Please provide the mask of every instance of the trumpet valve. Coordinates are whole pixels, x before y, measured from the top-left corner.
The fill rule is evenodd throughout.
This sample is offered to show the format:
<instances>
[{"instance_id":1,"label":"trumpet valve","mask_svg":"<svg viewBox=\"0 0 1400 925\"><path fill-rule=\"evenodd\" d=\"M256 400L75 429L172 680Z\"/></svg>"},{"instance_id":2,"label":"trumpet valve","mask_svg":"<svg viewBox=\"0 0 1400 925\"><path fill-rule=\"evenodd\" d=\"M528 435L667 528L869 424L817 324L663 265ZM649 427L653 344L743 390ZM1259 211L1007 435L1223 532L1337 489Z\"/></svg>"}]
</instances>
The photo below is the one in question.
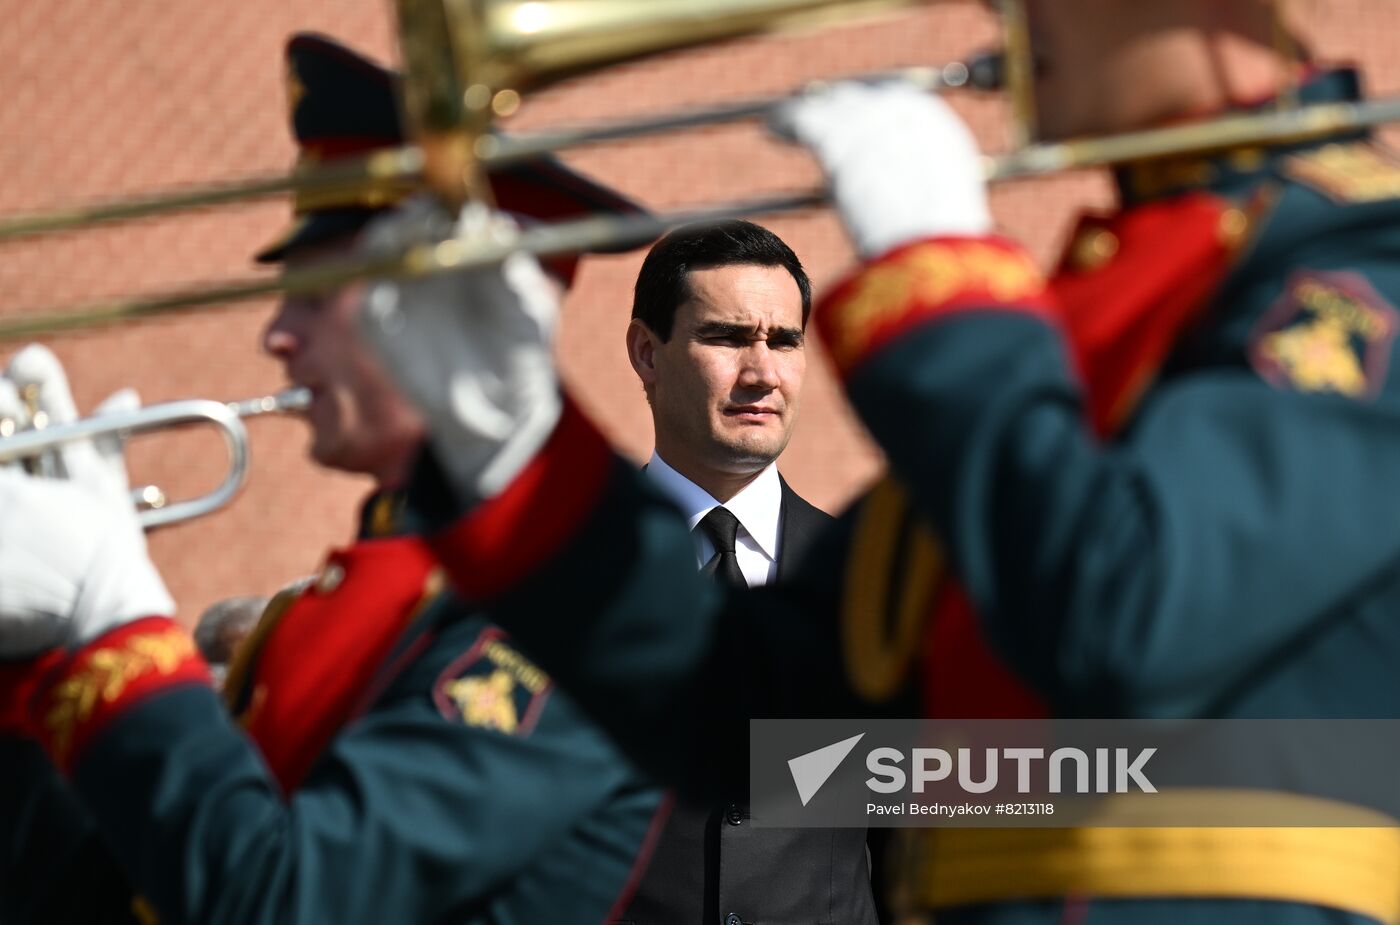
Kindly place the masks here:
<instances>
[{"instance_id":1,"label":"trumpet valve","mask_svg":"<svg viewBox=\"0 0 1400 925\"><path fill-rule=\"evenodd\" d=\"M166 495L157 485L147 485L132 490L132 497L138 511L153 510L164 508L169 500Z\"/></svg>"},{"instance_id":2,"label":"trumpet valve","mask_svg":"<svg viewBox=\"0 0 1400 925\"><path fill-rule=\"evenodd\" d=\"M20 397L25 406L30 418L28 425L29 429L38 430L44 429L48 425L49 421L47 413L41 409L39 404L40 396L40 386L36 384L31 384L23 387L20 391Z\"/></svg>"}]
</instances>

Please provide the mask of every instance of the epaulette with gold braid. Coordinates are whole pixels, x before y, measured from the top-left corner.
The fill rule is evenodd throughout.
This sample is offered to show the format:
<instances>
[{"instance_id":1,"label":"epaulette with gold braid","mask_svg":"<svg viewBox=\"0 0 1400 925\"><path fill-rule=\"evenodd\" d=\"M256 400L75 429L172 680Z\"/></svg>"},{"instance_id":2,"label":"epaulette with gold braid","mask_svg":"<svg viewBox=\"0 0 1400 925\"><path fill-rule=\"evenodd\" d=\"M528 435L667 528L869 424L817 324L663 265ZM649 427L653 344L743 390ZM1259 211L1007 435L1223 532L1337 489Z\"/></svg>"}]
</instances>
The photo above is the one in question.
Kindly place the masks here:
<instances>
[{"instance_id":1,"label":"epaulette with gold braid","mask_svg":"<svg viewBox=\"0 0 1400 925\"><path fill-rule=\"evenodd\" d=\"M1318 191L1340 204L1355 204L1377 202L1400 197L1400 158L1378 145L1364 141L1333 144L1289 156L1283 163L1283 174Z\"/></svg>"}]
</instances>

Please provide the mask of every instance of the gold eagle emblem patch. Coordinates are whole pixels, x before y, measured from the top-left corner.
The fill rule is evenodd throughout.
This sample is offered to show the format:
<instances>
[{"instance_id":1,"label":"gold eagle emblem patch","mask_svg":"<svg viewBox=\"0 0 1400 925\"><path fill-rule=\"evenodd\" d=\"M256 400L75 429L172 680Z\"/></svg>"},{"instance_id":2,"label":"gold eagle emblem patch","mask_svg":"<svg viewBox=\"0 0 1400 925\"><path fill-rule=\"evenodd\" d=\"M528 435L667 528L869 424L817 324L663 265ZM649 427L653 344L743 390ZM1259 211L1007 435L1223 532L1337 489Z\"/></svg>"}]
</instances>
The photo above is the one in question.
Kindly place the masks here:
<instances>
[{"instance_id":1,"label":"gold eagle emblem patch","mask_svg":"<svg viewBox=\"0 0 1400 925\"><path fill-rule=\"evenodd\" d=\"M484 630L467 652L447 666L434 686L433 699L441 715L450 720L508 735L528 735L534 728L552 687L550 677L508 644L505 632L495 627Z\"/></svg>"},{"instance_id":2,"label":"gold eagle emblem patch","mask_svg":"<svg viewBox=\"0 0 1400 925\"><path fill-rule=\"evenodd\" d=\"M508 672L498 669L487 678L475 677L462 678L448 683L445 688L447 695L459 709L462 718L468 725L492 728L512 735L520 724L513 698L516 682Z\"/></svg>"},{"instance_id":3,"label":"gold eagle emblem patch","mask_svg":"<svg viewBox=\"0 0 1400 925\"><path fill-rule=\"evenodd\" d=\"M1363 276L1349 272L1306 272L1291 278L1283 297L1264 316L1250 337L1249 360L1259 374L1275 386L1309 392L1329 392L1357 399L1374 398L1385 381L1392 343L1400 326L1400 316Z\"/></svg>"}]
</instances>

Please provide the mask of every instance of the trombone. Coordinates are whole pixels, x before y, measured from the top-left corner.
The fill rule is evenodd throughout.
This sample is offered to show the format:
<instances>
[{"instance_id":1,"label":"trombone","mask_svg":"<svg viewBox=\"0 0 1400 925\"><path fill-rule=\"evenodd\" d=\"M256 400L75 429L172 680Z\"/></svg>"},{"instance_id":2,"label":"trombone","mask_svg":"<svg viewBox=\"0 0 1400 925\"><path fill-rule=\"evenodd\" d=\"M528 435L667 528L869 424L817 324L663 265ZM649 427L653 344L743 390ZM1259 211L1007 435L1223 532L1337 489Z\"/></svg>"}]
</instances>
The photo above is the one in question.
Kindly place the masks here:
<instances>
[{"instance_id":1,"label":"trombone","mask_svg":"<svg viewBox=\"0 0 1400 925\"><path fill-rule=\"evenodd\" d=\"M773 97L667 115L511 137L490 133L491 121L518 108L521 91L607 64L712 41L797 26L845 21L935 0L593 0L481 0L468 4L439 0L396 0L405 71L404 112L418 144L340 167L0 221L0 241L303 189L372 187L411 178L453 204L483 192L482 171L567 147L765 115L787 97ZM543 257L589 250L637 247L679 223L820 207L829 199L823 189L658 216L587 219L523 230L508 242L453 240L418 245L391 257L362 258L269 279L254 279L154 295L91 302L59 310L37 310L0 319L0 339L31 336L141 318L184 308L242 301L277 292L312 292L366 276L411 277L489 264L518 249ZM985 161L991 183L1113 164L1328 137L1400 120L1400 97L1373 101L1298 106L1114 136L1025 145ZM989 56L939 67L906 69L897 75L930 90L1006 87L1025 102L1027 80L1023 30L1009 28L1006 61Z\"/></svg>"},{"instance_id":2,"label":"trombone","mask_svg":"<svg viewBox=\"0 0 1400 925\"><path fill-rule=\"evenodd\" d=\"M364 188L422 179L423 158L421 149L410 145L300 174L280 174L185 191L152 194L117 201L0 218L0 242L213 206L257 200L293 192L315 193ZM472 145L475 159L486 171L514 165L565 149L764 117L796 94L785 94L662 114L605 122L599 125L574 126L515 135L492 133L479 136ZM985 53L941 66L919 66L844 79L865 81L902 80L930 92L957 89L998 90L1002 82L1000 54ZM821 84L813 84L800 92L812 92Z\"/></svg>"},{"instance_id":3,"label":"trombone","mask_svg":"<svg viewBox=\"0 0 1400 925\"><path fill-rule=\"evenodd\" d=\"M186 210L249 201L288 193L370 188L409 180L430 181L442 171L443 133L470 128L470 145L450 155L469 158L471 169L491 170L571 147L762 116L786 97L773 97L682 113L512 137L489 133L490 122L519 108L521 88L533 89L604 65L715 41L759 33L853 21L938 0L645 0L480 0L467 6L447 0L396 0L405 68L405 114L422 143L340 164L188 190L132 197L124 200L0 218L0 242ZM911 67L882 77L900 76L931 90L981 83L991 90L1000 80L990 56L979 66Z\"/></svg>"},{"instance_id":4,"label":"trombone","mask_svg":"<svg viewBox=\"0 0 1400 925\"><path fill-rule=\"evenodd\" d=\"M101 438L127 439L138 434L199 424L213 425L222 436L227 452L227 470L224 478L213 490L193 498L172 503L158 486L149 485L131 490L132 501L138 510L138 520L146 530L193 519L218 510L230 502L246 482L248 462L248 435L243 419L270 414L291 414L304 412L310 403L310 391L304 388L293 388L268 396L227 403L203 399L178 400L124 412L90 416L71 423L25 430L0 438L0 464L37 461L68 443Z\"/></svg>"},{"instance_id":5,"label":"trombone","mask_svg":"<svg viewBox=\"0 0 1400 925\"><path fill-rule=\"evenodd\" d=\"M45 309L0 318L0 340L38 336L142 319L188 308L240 302L272 294L321 291L362 277L409 278L481 267L500 262L516 250L542 258L598 250L621 250L643 246L677 225L754 215L777 214L823 207L830 202L827 190L817 189L659 215L580 219L516 231L511 237L479 241L456 239L414 246L398 255L329 262L314 269L285 273L279 278L224 283L155 295L94 301L60 310ZM1399 97L1369 101L1307 105L1289 110L1227 116L1208 123L1180 125L1113 136L1031 145L1007 154L986 157L983 164L988 181L994 183L1094 167L1228 149L1232 147L1281 144L1331 136L1400 121Z\"/></svg>"}]
</instances>

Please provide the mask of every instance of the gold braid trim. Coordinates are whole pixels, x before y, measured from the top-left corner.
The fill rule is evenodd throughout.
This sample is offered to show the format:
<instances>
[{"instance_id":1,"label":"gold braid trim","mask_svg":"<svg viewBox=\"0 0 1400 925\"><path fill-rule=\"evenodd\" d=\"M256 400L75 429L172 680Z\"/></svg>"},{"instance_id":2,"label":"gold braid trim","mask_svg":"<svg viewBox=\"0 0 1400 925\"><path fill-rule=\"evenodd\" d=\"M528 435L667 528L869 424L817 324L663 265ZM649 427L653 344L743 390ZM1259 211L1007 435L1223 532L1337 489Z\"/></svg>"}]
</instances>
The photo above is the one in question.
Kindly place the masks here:
<instances>
[{"instance_id":1,"label":"gold braid trim","mask_svg":"<svg viewBox=\"0 0 1400 925\"><path fill-rule=\"evenodd\" d=\"M76 728L89 720L98 704L116 702L134 681L149 674L169 675L196 654L192 637L180 627L172 626L123 638L114 645L101 647L79 654L77 666L50 693L44 721L53 756L61 763L66 761Z\"/></svg>"},{"instance_id":2,"label":"gold braid trim","mask_svg":"<svg viewBox=\"0 0 1400 925\"><path fill-rule=\"evenodd\" d=\"M925 616L943 571L943 558L936 539L920 521L909 519L906 493L890 476L877 484L862 504L846 572L842 610L843 651L848 679L856 693L866 700L878 702L893 696L905 678L918 648ZM903 579L896 606L893 634L885 632L886 615L891 612L890 587L896 570L901 538L908 535L903 564Z\"/></svg>"},{"instance_id":3,"label":"gold braid trim","mask_svg":"<svg viewBox=\"0 0 1400 925\"><path fill-rule=\"evenodd\" d=\"M1069 829L934 829L915 832L916 847L905 875L916 904L930 910L989 903L1065 899L1219 899L1272 900L1339 909L1392 925L1400 925L1400 832L1395 819L1370 809L1310 796L1262 790L1207 789L1107 797L1091 818L1092 827ZM1156 827L1184 819L1216 819L1219 827ZM1269 819L1320 823L1264 828L1251 823Z\"/></svg>"},{"instance_id":4,"label":"gold braid trim","mask_svg":"<svg viewBox=\"0 0 1400 925\"><path fill-rule=\"evenodd\" d=\"M847 369L864 354L876 332L897 319L944 305L971 292L984 292L1001 303L1040 297L1045 289L1044 277L1030 256L1003 243L991 241L955 241L917 245L864 271L827 311L827 328L824 332L828 348L842 369Z\"/></svg>"}]
</instances>

